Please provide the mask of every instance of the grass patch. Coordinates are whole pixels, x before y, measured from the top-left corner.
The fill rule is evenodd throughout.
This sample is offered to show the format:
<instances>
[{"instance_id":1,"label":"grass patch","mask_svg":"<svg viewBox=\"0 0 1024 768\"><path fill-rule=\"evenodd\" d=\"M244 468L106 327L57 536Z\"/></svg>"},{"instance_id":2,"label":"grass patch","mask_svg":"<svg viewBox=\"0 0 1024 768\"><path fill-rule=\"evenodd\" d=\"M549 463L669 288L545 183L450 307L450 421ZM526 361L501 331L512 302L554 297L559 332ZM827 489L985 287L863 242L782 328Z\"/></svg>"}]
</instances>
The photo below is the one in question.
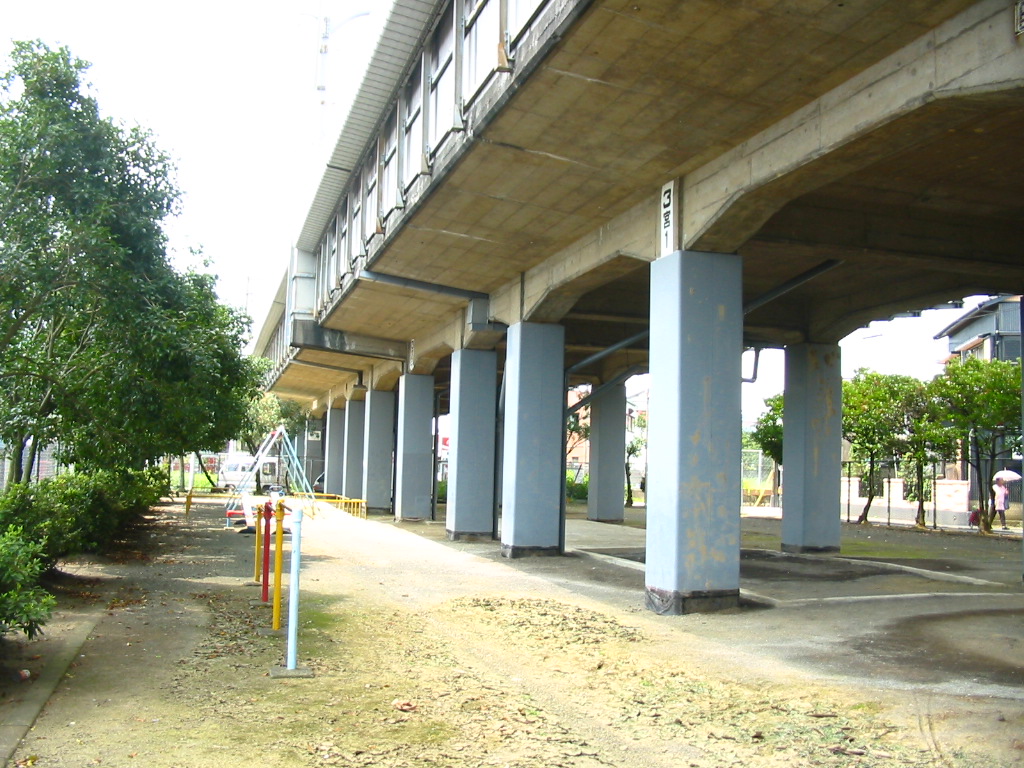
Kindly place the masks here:
<instances>
[{"instance_id":1,"label":"grass patch","mask_svg":"<svg viewBox=\"0 0 1024 768\"><path fill-rule=\"evenodd\" d=\"M763 549L776 550L780 548L781 544L781 538L779 535L750 531L743 531L741 537L741 547L748 549Z\"/></svg>"},{"instance_id":2,"label":"grass patch","mask_svg":"<svg viewBox=\"0 0 1024 768\"><path fill-rule=\"evenodd\" d=\"M936 557L934 552L916 546L881 540L874 540L870 541L858 539L847 539L841 543L841 555L850 556L901 559L928 559Z\"/></svg>"}]
</instances>

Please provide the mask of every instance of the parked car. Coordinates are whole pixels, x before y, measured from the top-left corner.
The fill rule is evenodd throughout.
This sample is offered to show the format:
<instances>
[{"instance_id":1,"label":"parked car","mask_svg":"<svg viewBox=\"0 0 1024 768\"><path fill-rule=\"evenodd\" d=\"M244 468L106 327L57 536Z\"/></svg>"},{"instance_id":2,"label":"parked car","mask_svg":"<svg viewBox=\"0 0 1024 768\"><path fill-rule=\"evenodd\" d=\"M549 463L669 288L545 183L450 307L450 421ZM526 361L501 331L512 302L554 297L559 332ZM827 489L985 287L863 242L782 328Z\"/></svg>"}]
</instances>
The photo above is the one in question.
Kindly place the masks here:
<instances>
[{"instance_id":1,"label":"parked car","mask_svg":"<svg viewBox=\"0 0 1024 768\"><path fill-rule=\"evenodd\" d=\"M314 481L312 485L312 489L314 493L324 493L324 473L321 473Z\"/></svg>"}]
</instances>

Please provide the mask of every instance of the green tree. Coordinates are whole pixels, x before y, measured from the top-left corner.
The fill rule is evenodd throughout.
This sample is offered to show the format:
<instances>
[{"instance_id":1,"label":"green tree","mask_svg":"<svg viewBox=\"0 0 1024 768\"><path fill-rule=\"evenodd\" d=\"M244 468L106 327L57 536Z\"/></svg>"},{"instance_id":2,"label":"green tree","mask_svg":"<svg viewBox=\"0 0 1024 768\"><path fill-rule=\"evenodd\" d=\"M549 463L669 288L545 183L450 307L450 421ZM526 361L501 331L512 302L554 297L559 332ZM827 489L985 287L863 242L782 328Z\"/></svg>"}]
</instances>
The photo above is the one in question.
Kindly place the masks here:
<instances>
[{"instance_id":1,"label":"green tree","mask_svg":"<svg viewBox=\"0 0 1024 768\"><path fill-rule=\"evenodd\" d=\"M917 502L916 525L925 526L925 499L924 488L926 467L938 461L952 459L957 453L957 432L944 422L944 416L935 395L935 388L933 383L916 382L908 388L905 402L903 436L898 449L904 465L909 464L913 473Z\"/></svg>"},{"instance_id":2,"label":"green tree","mask_svg":"<svg viewBox=\"0 0 1024 768\"><path fill-rule=\"evenodd\" d=\"M860 368L852 379L843 382L843 405L842 426L844 438L850 442L853 455L867 461L867 484L866 503L857 522L866 524L871 504L876 496L877 474L880 461L889 461L900 455L905 445L908 404L920 382L909 376L881 374Z\"/></svg>"},{"instance_id":3,"label":"green tree","mask_svg":"<svg viewBox=\"0 0 1024 768\"><path fill-rule=\"evenodd\" d=\"M249 319L217 304L212 276L175 273L166 257L162 220L175 211L178 197L169 160L141 129L125 129L100 116L99 107L81 81L87 66L64 49L54 51L39 42L14 44L11 70L0 79L0 382L0 440L10 448L12 478L16 483L36 447L57 441L65 458L83 466L136 467L161 454L216 448L238 431L249 400L258 393L258 370L240 354Z\"/></svg>"},{"instance_id":4,"label":"green tree","mask_svg":"<svg viewBox=\"0 0 1024 768\"><path fill-rule=\"evenodd\" d=\"M246 447L250 453L255 454L266 437L279 426L284 425L292 441L305 432L308 413L298 402L283 399L272 393L264 392L261 396L252 401L245 418L242 431L236 436Z\"/></svg>"},{"instance_id":5,"label":"green tree","mask_svg":"<svg viewBox=\"0 0 1024 768\"><path fill-rule=\"evenodd\" d=\"M993 512L990 503L990 480L1000 458L1011 456L1021 445L1021 363L981 359L972 357L963 362L954 361L947 365L945 372L932 382L936 400L941 409L940 416L966 443L964 454L972 469L972 476L981 510L979 531L991 531Z\"/></svg>"},{"instance_id":6,"label":"green tree","mask_svg":"<svg viewBox=\"0 0 1024 768\"><path fill-rule=\"evenodd\" d=\"M778 503L779 485L779 476L778 467L782 465L783 449L783 419L784 393L779 393L763 400L767 409L759 416L750 435L751 442L765 454L773 463L773 469L771 474L772 494L772 503Z\"/></svg>"},{"instance_id":7,"label":"green tree","mask_svg":"<svg viewBox=\"0 0 1024 768\"><path fill-rule=\"evenodd\" d=\"M566 430L565 449L567 458L576 447L590 439L590 406L586 405L568 414L566 422ZM581 393L581 398L589 393L589 385L584 385L575 390Z\"/></svg>"},{"instance_id":8,"label":"green tree","mask_svg":"<svg viewBox=\"0 0 1024 768\"><path fill-rule=\"evenodd\" d=\"M631 481L631 461L640 456L647 444L647 419L645 413L637 413L634 424L639 433L632 436L626 444L625 455L626 497L625 506L630 507L634 505L633 491ZM646 493L646 481L644 477L642 490Z\"/></svg>"},{"instance_id":9,"label":"green tree","mask_svg":"<svg viewBox=\"0 0 1024 768\"><path fill-rule=\"evenodd\" d=\"M758 418L751 433L751 439L764 453L777 464L782 464L783 448L783 413L784 395L780 393L765 399L764 402L766 409Z\"/></svg>"}]
</instances>

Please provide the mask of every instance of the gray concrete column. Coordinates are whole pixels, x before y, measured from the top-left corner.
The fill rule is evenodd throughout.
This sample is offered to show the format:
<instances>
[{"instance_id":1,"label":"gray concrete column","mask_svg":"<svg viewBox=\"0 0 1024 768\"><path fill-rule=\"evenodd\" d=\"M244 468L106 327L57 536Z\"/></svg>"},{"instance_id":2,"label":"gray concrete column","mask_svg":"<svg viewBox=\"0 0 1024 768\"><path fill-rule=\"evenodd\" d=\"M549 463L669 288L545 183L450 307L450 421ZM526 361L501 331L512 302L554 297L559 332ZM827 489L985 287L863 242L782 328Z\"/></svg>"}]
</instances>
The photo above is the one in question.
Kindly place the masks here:
<instances>
[{"instance_id":1,"label":"gray concrete column","mask_svg":"<svg viewBox=\"0 0 1024 768\"><path fill-rule=\"evenodd\" d=\"M309 444L307 432L308 432L308 420L304 427L295 434L289 434L289 437L295 450L296 458L299 466L311 485L316 476L309 476L308 471L308 464ZM291 480L293 486L298 487L299 483L298 477Z\"/></svg>"},{"instance_id":2,"label":"gray concrete column","mask_svg":"<svg viewBox=\"0 0 1024 768\"><path fill-rule=\"evenodd\" d=\"M324 493L343 495L344 463L344 433L345 411L331 407L327 409L326 420L326 437Z\"/></svg>"},{"instance_id":3,"label":"gray concrete column","mask_svg":"<svg viewBox=\"0 0 1024 768\"><path fill-rule=\"evenodd\" d=\"M657 613L676 614L733 607L739 602L741 418L742 282L741 258L736 255L685 251L668 254L651 264L650 407L648 441L646 606Z\"/></svg>"},{"instance_id":4,"label":"gray concrete column","mask_svg":"<svg viewBox=\"0 0 1024 768\"><path fill-rule=\"evenodd\" d=\"M495 427L497 387L497 356L495 352L463 349L452 353L451 396L450 419L451 423L446 528L448 538L454 540L467 536L491 536L494 496Z\"/></svg>"},{"instance_id":5,"label":"gray concrete column","mask_svg":"<svg viewBox=\"0 0 1024 768\"><path fill-rule=\"evenodd\" d=\"M502 554L507 557L535 554L561 554L561 535L562 453L564 437L564 327L557 325L518 323L508 329L505 373L506 391L504 427L502 506Z\"/></svg>"},{"instance_id":6,"label":"gray concrete column","mask_svg":"<svg viewBox=\"0 0 1024 768\"><path fill-rule=\"evenodd\" d=\"M588 501L587 505L588 519L598 521L622 521L624 516L625 472L625 432L626 398L625 383L606 388L593 396L590 405L590 459Z\"/></svg>"},{"instance_id":7,"label":"gray concrete column","mask_svg":"<svg viewBox=\"0 0 1024 768\"><path fill-rule=\"evenodd\" d=\"M306 445L306 454L303 467L310 484L314 482L320 474L324 472L325 464L326 432L326 414L322 417L308 420L304 437Z\"/></svg>"},{"instance_id":8,"label":"gray concrete column","mask_svg":"<svg viewBox=\"0 0 1024 768\"><path fill-rule=\"evenodd\" d=\"M834 552L839 550L841 533L841 474L842 387L840 367L840 349L838 344L797 344L785 349L785 405L783 418L784 484L781 550L787 552Z\"/></svg>"},{"instance_id":9,"label":"gray concrete column","mask_svg":"<svg viewBox=\"0 0 1024 768\"><path fill-rule=\"evenodd\" d=\"M396 453L395 517L400 520L427 519L431 514L433 459L433 437L432 433L434 380L432 376L417 374L406 374L400 377Z\"/></svg>"},{"instance_id":10,"label":"gray concrete column","mask_svg":"<svg viewBox=\"0 0 1024 768\"><path fill-rule=\"evenodd\" d=\"M365 401L349 400L345 412L345 442L343 484L343 495L349 498L356 499L363 498L363 470L364 448L365 410Z\"/></svg>"},{"instance_id":11,"label":"gray concrete column","mask_svg":"<svg viewBox=\"0 0 1024 768\"><path fill-rule=\"evenodd\" d=\"M388 511L392 509L393 460L395 444L395 410L396 396L394 392L372 390L367 392L366 403L363 469L363 491L368 510Z\"/></svg>"}]
</instances>

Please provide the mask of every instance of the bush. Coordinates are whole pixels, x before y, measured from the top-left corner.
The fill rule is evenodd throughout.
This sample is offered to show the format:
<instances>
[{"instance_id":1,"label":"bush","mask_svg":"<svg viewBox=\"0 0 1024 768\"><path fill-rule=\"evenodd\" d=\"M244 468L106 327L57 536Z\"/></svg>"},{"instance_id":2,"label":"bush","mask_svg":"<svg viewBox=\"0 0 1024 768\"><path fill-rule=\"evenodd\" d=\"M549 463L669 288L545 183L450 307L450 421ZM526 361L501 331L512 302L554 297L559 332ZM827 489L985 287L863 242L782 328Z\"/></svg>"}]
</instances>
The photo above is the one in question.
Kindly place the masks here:
<instances>
[{"instance_id":1,"label":"bush","mask_svg":"<svg viewBox=\"0 0 1024 768\"><path fill-rule=\"evenodd\" d=\"M566 498L571 500L582 501L588 499L589 481L589 475L584 476L580 481L575 481L573 473L567 473L566 482Z\"/></svg>"},{"instance_id":2,"label":"bush","mask_svg":"<svg viewBox=\"0 0 1024 768\"><path fill-rule=\"evenodd\" d=\"M67 474L44 480L34 485L20 484L9 487L0 497L0 532L15 526L21 529L24 537L40 546L40 555L45 567L54 567L59 560L78 553L100 551L109 546L130 521L157 502L166 486L166 480L159 470L145 470L140 472L115 472L102 471L91 474Z\"/></svg>"},{"instance_id":3,"label":"bush","mask_svg":"<svg viewBox=\"0 0 1024 768\"><path fill-rule=\"evenodd\" d=\"M447 503L447 492L448 480L437 480L436 498L438 503Z\"/></svg>"},{"instance_id":4,"label":"bush","mask_svg":"<svg viewBox=\"0 0 1024 768\"><path fill-rule=\"evenodd\" d=\"M31 638L35 636L53 609L55 599L37 584L43 570L55 567L59 560L81 552L102 550L110 545L130 521L156 503L166 488L166 479L159 469L138 472L70 474L48 479L33 485L25 483L10 486L0 496L0 634L19 629Z\"/></svg>"},{"instance_id":5,"label":"bush","mask_svg":"<svg viewBox=\"0 0 1024 768\"><path fill-rule=\"evenodd\" d=\"M14 630L24 632L30 639L36 636L54 608L56 599L39 586L39 578L43 568L43 563L40 557L41 548L39 544L25 539L20 528L12 527L0 534L0 635Z\"/></svg>"}]
</instances>

